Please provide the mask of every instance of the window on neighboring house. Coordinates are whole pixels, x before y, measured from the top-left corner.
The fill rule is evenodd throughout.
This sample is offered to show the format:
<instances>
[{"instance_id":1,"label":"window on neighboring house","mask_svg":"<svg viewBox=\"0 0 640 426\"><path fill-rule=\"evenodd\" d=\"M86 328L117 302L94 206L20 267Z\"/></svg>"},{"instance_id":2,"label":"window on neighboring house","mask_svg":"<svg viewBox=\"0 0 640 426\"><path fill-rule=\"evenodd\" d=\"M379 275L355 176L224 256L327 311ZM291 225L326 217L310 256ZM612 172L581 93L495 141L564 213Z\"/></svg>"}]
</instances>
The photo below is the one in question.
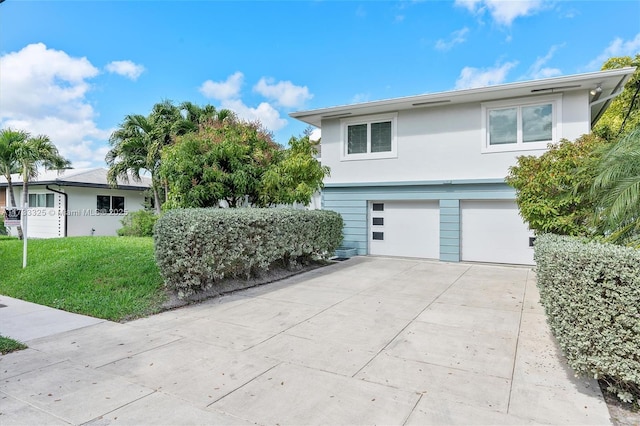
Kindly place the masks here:
<instances>
[{"instance_id":1,"label":"window on neighboring house","mask_svg":"<svg viewBox=\"0 0 640 426\"><path fill-rule=\"evenodd\" d=\"M391 158L396 157L396 124L397 114L366 117L360 119L352 119L342 120L343 136L342 158L347 160L356 159L387 158Z\"/></svg>"},{"instance_id":2,"label":"window on neighboring house","mask_svg":"<svg viewBox=\"0 0 640 426\"><path fill-rule=\"evenodd\" d=\"M560 124L560 96L539 98L533 101L492 102L482 104L483 118L483 139L482 152L490 152L509 151L539 149L545 149L549 143L557 142Z\"/></svg>"},{"instance_id":3,"label":"window on neighboring house","mask_svg":"<svg viewBox=\"0 0 640 426\"><path fill-rule=\"evenodd\" d=\"M124 213L125 207L125 201L124 197L120 196L111 196L97 195L97 211L101 213Z\"/></svg>"},{"instance_id":4,"label":"window on neighboring house","mask_svg":"<svg viewBox=\"0 0 640 426\"><path fill-rule=\"evenodd\" d=\"M29 207L41 207L52 208L55 206L54 193L48 193L46 194L29 194Z\"/></svg>"}]
</instances>

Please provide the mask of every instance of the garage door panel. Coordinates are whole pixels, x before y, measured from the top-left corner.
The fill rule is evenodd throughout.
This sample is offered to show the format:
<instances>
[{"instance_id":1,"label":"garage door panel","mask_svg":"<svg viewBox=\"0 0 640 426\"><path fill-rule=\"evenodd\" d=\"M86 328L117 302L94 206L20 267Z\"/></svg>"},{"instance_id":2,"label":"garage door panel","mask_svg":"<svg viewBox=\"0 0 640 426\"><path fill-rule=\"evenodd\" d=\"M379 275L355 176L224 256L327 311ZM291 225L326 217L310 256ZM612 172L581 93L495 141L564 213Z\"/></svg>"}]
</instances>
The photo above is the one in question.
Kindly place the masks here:
<instances>
[{"instance_id":1,"label":"garage door panel","mask_svg":"<svg viewBox=\"0 0 640 426\"><path fill-rule=\"evenodd\" d=\"M435 258L439 258L439 207L437 202L429 201L389 201L379 202L370 203L369 214L369 250L370 254L396 256ZM373 210L373 203L379 209L383 204L383 210ZM384 225L374 225L374 218L378 224L383 220ZM376 238L382 237L382 240L374 238L374 232L383 234L375 234Z\"/></svg>"},{"instance_id":2,"label":"garage door panel","mask_svg":"<svg viewBox=\"0 0 640 426\"><path fill-rule=\"evenodd\" d=\"M533 235L519 215L517 206L514 201L502 200L493 200L489 201L462 201L461 206L461 254L462 260L502 263L525 264L533 264L533 250L529 245L529 237Z\"/></svg>"}]
</instances>

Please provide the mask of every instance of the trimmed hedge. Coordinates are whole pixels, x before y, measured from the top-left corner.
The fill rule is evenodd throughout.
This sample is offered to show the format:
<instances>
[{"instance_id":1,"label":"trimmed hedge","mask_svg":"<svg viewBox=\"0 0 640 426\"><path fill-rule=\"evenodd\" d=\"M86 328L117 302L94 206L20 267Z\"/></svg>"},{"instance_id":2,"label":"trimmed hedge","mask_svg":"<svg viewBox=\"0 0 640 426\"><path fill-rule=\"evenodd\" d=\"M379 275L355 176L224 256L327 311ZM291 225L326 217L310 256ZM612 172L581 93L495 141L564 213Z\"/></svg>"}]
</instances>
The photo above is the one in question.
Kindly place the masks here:
<instances>
[{"instance_id":1,"label":"trimmed hedge","mask_svg":"<svg viewBox=\"0 0 640 426\"><path fill-rule=\"evenodd\" d=\"M571 366L577 374L584 374L608 382L608 390L627 402L638 401L640 386L640 251L630 248L594 242L585 239L544 234L537 237L535 244L537 283L550 326Z\"/></svg>"},{"instance_id":2,"label":"trimmed hedge","mask_svg":"<svg viewBox=\"0 0 640 426\"><path fill-rule=\"evenodd\" d=\"M177 291L179 297L183 298L198 292L209 290L221 279L238 277L247 278L260 275L276 263L288 267L315 259L330 257L342 241L343 220L338 213L322 210L268 209L249 208L245 209L228 209L202 208L198 209L180 209L170 210L157 220L154 230L155 254L158 266L168 288Z\"/></svg>"}]
</instances>

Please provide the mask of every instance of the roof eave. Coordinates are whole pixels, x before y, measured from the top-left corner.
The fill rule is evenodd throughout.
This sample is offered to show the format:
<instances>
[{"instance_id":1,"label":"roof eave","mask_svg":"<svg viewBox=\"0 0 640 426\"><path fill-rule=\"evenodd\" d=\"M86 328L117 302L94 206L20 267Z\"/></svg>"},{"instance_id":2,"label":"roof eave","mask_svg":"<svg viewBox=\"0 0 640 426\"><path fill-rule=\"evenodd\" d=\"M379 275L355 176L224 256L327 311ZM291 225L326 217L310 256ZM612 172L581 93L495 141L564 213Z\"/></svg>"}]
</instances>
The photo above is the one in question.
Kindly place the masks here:
<instances>
[{"instance_id":1,"label":"roof eave","mask_svg":"<svg viewBox=\"0 0 640 426\"><path fill-rule=\"evenodd\" d=\"M502 97L510 97L509 93L524 95L556 93L572 90L590 90L594 88L581 85L592 82L589 80L618 78L625 83L636 69L632 67L627 67L618 69L566 76L476 88L388 99L363 103L331 107L290 113L291 117L320 128L323 119L342 118L386 111L402 110L458 103L495 99Z\"/></svg>"}]
</instances>

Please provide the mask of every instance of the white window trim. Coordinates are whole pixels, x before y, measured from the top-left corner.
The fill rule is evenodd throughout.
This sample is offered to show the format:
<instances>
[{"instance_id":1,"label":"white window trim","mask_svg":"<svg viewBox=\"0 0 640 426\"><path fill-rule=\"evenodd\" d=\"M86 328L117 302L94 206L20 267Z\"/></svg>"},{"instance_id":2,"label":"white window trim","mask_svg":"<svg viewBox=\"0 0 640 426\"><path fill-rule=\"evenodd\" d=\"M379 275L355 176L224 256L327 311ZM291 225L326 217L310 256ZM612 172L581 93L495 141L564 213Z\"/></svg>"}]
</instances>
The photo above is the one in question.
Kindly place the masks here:
<instances>
[{"instance_id":1,"label":"white window trim","mask_svg":"<svg viewBox=\"0 0 640 426\"><path fill-rule=\"evenodd\" d=\"M505 101L496 101L481 103L482 125L481 131L482 135L481 153L488 153L539 150L546 150L549 143L557 143L562 136L562 94L529 98L524 98ZM548 141L522 143L521 107L531 106L552 103L552 139ZM518 107L518 136L516 144L511 144L489 145L488 126L488 117L489 111L496 109L508 108L511 107Z\"/></svg>"},{"instance_id":2,"label":"white window trim","mask_svg":"<svg viewBox=\"0 0 640 426\"><path fill-rule=\"evenodd\" d=\"M397 112L390 114L384 114L345 119L340 120L341 126L341 161L380 159L397 158ZM371 138L370 123L386 122L384 121L391 121L391 151L371 153ZM347 154L348 146L348 125L368 124L367 139L367 153L355 154Z\"/></svg>"}]
</instances>

